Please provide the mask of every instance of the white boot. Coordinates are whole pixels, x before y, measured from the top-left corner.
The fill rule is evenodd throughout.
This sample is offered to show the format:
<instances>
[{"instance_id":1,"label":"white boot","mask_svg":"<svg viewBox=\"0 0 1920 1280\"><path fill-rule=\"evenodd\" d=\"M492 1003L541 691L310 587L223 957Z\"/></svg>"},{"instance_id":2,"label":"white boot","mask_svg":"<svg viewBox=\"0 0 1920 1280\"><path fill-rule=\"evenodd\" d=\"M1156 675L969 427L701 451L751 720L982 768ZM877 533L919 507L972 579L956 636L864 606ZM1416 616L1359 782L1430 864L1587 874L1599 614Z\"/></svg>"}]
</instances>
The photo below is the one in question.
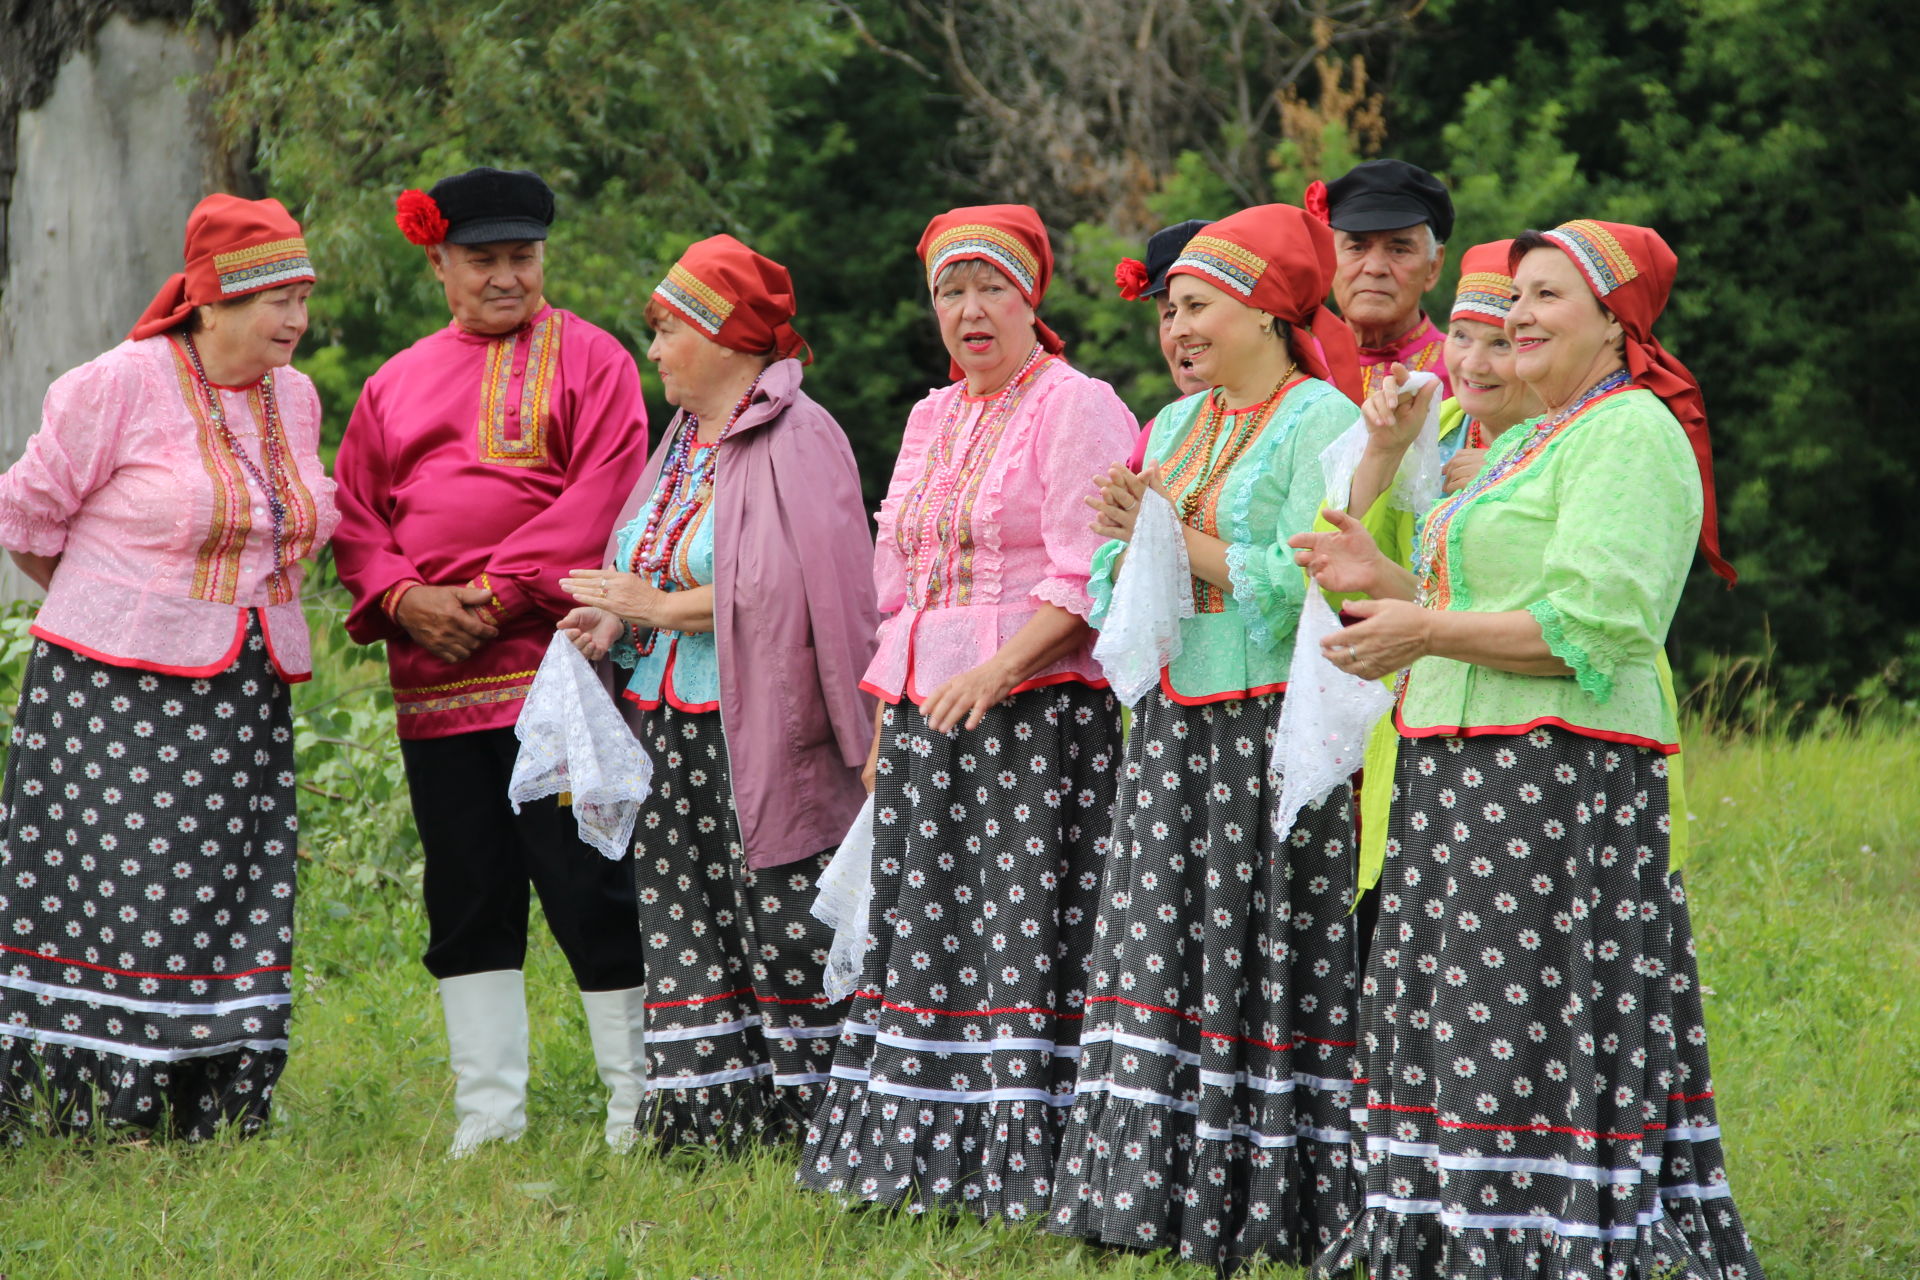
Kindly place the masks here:
<instances>
[{"instance_id":1,"label":"white boot","mask_svg":"<svg viewBox=\"0 0 1920 1280\"><path fill-rule=\"evenodd\" d=\"M448 1154L452 1159L467 1156L487 1141L516 1141L526 1129L525 1099L529 1076L528 1057L529 1034L524 994L524 976L520 970L500 970L440 980L439 986L446 1020L450 1063L456 1079L454 1099L457 1128Z\"/></svg>"},{"instance_id":2,"label":"white boot","mask_svg":"<svg viewBox=\"0 0 1920 1280\"><path fill-rule=\"evenodd\" d=\"M607 1143L617 1151L628 1150L639 1136L634 1124L644 1096L646 1071L644 987L622 990L581 993L600 1079L610 1089L605 1130Z\"/></svg>"}]
</instances>

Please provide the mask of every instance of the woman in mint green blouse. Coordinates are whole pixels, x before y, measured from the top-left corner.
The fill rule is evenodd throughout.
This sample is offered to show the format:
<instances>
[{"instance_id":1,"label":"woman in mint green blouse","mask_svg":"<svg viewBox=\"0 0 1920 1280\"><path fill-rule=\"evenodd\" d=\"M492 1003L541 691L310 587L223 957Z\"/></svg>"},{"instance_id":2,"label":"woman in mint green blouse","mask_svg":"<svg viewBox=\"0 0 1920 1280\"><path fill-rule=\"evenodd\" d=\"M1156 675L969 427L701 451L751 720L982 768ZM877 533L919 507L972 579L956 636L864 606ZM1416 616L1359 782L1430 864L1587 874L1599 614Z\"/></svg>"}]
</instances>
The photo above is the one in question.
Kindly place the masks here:
<instances>
[{"instance_id":1,"label":"woman in mint green blouse","mask_svg":"<svg viewBox=\"0 0 1920 1280\"><path fill-rule=\"evenodd\" d=\"M1396 715L1400 736L1376 931L1362 984L1353 1073L1365 1120L1354 1150L1365 1169L1365 1209L1315 1267L1316 1276L1403 1275L1412 1280L1582 1274L1641 1280L1761 1280L1724 1173L1685 891L1671 867L1670 759L1679 735L1658 658L1698 542L1714 567L1733 577L1718 553L1705 416L1697 384L1650 333L1671 287L1676 258L1654 231L1582 220L1516 240L1512 253L1515 300L1507 321L1519 374L1549 411L1502 434L1475 477L1421 519L1411 575L1376 552L1357 521L1336 513L1337 532L1295 539L1321 585L1371 595L1346 607L1361 620L1328 638L1325 652L1342 669L1371 678L1406 669Z\"/></svg>"},{"instance_id":2,"label":"woman in mint green blouse","mask_svg":"<svg viewBox=\"0 0 1920 1280\"><path fill-rule=\"evenodd\" d=\"M1341 1071L1351 1033L1357 954L1346 918L1353 827L1346 788L1303 814L1292 832L1274 833L1268 760L1307 582L1293 561L1287 539L1312 525L1323 486L1318 454L1354 421L1358 368L1350 333L1321 307L1333 258L1331 231L1300 209L1276 205L1242 211L1194 236L1168 272L1172 338L1212 388L1160 411L1138 476L1117 467L1095 502L1095 530L1111 538L1092 558L1093 625L1103 626L1145 488L1167 496L1183 525L1196 613L1181 624L1181 649L1136 710L1122 768L1116 824L1100 893L1074 1102L1055 1167L1051 1229L1116 1244L1162 1248L1221 1267L1258 1257L1307 1262L1359 1211L1346 1140L1349 1087Z\"/></svg>"}]
</instances>

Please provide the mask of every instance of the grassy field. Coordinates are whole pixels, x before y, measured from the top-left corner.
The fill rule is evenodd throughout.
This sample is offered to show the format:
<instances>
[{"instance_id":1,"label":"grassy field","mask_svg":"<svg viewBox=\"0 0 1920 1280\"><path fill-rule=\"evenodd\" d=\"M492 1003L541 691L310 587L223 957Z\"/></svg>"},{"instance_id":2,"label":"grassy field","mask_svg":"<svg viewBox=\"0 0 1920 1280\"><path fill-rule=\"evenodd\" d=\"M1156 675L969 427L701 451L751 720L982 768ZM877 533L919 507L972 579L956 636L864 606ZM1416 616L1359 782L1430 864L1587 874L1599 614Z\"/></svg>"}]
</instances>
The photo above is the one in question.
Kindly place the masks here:
<instances>
[{"instance_id":1,"label":"grassy field","mask_svg":"<svg viewBox=\"0 0 1920 1280\"><path fill-rule=\"evenodd\" d=\"M196 1147L35 1143L0 1158L0 1280L481 1277L602 1280L996 1280L1208 1274L1014 1230L843 1212L792 1187L790 1152L741 1161L610 1153L600 1140L600 1097L577 999L550 943L530 959L535 1074L527 1139L454 1165L440 1158L451 1129L449 1085L433 987L416 959L424 934L412 852L374 665L338 649L321 655L329 676L300 694L311 860L303 868L293 1052L267 1136ZM1689 876L1734 1188L1773 1280L1904 1280L1920 1273L1920 730L1874 726L1799 738L1697 736L1689 771L1698 850Z\"/></svg>"}]
</instances>

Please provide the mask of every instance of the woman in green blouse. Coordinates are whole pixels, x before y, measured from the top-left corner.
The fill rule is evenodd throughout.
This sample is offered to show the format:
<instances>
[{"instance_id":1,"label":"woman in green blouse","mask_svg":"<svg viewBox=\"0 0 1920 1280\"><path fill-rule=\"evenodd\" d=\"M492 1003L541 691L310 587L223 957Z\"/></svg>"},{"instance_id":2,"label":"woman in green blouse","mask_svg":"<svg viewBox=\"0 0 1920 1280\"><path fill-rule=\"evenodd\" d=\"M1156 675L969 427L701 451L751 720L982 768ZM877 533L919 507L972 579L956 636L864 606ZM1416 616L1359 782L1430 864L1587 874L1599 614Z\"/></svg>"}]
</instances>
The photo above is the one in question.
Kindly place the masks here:
<instances>
[{"instance_id":1,"label":"woman in green blouse","mask_svg":"<svg viewBox=\"0 0 1920 1280\"><path fill-rule=\"evenodd\" d=\"M1678 748L1675 715L1657 659L1698 542L1719 571L1706 425L1697 384L1650 333L1670 290L1676 259L1655 232L1583 220L1515 241L1515 301L1507 321L1519 373L1549 412L1502 435L1473 479L1422 519L1411 574L1381 556L1350 516L1332 516L1340 531L1295 539L1321 585L1372 595L1347 607L1362 620L1327 639L1330 660L1369 679L1407 668L1396 719L1401 734L1375 938L1360 997L1355 1091L1364 1095L1365 1210L1315 1273L1437 1278L1583 1274L1643 1280L1761 1280L1724 1173L1685 894L1670 867L1669 755Z\"/></svg>"},{"instance_id":2,"label":"woman in green blouse","mask_svg":"<svg viewBox=\"0 0 1920 1280\"><path fill-rule=\"evenodd\" d=\"M1318 454L1353 421L1359 370L1352 335L1323 305L1334 259L1331 231L1298 207L1273 205L1241 211L1194 236L1168 271L1171 337L1210 389L1162 409L1151 430L1140 475L1116 468L1096 500L1095 530L1111 538L1092 560L1093 624L1104 625L1145 487L1166 495L1182 523L1196 614L1181 623L1181 649L1137 708L1121 772L1119 811L1100 895L1074 1105L1055 1165L1052 1230L1118 1244L1178 1250L1179 1255L1219 1266L1254 1257L1309 1261L1357 1210L1357 1189L1345 1148L1349 1091L1338 1045L1350 1041L1357 957L1346 918L1353 821L1344 787L1285 834L1272 832L1269 756L1306 584L1286 541L1311 525L1323 489Z\"/></svg>"}]
</instances>

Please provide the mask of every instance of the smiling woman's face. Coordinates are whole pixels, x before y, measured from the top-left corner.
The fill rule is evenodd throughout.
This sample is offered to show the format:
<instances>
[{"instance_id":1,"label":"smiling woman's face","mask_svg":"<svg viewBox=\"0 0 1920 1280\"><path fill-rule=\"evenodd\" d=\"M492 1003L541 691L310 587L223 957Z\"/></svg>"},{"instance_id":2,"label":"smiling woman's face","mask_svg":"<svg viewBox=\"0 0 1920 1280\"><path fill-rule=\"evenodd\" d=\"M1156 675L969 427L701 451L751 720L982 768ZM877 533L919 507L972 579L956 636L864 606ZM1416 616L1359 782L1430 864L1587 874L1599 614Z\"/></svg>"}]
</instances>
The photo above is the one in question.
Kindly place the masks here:
<instances>
[{"instance_id":1,"label":"smiling woman's face","mask_svg":"<svg viewBox=\"0 0 1920 1280\"><path fill-rule=\"evenodd\" d=\"M1483 321L1461 318L1451 320L1444 355L1454 394L1468 417L1478 421L1495 435L1539 412L1538 402L1516 373L1514 344L1502 327Z\"/></svg>"},{"instance_id":2,"label":"smiling woman's face","mask_svg":"<svg viewBox=\"0 0 1920 1280\"><path fill-rule=\"evenodd\" d=\"M970 393L983 394L999 389L1025 361L1035 342L1035 312L1010 279L997 269L982 261L966 260L944 269L931 291L944 346L964 374Z\"/></svg>"},{"instance_id":3,"label":"smiling woman's face","mask_svg":"<svg viewBox=\"0 0 1920 1280\"><path fill-rule=\"evenodd\" d=\"M1182 273L1171 278L1168 296L1174 310L1166 328L1178 354L1186 361L1194 379L1207 387L1238 383L1276 343L1266 314L1197 276Z\"/></svg>"},{"instance_id":4,"label":"smiling woman's face","mask_svg":"<svg viewBox=\"0 0 1920 1280\"><path fill-rule=\"evenodd\" d=\"M1550 407L1560 407L1621 364L1618 351L1623 329L1592 294L1571 257L1550 245L1529 251L1516 268L1514 286L1516 297L1507 319L1506 331L1515 346L1515 373Z\"/></svg>"},{"instance_id":5,"label":"smiling woman's face","mask_svg":"<svg viewBox=\"0 0 1920 1280\"><path fill-rule=\"evenodd\" d=\"M1177 308L1170 298L1164 295L1155 300L1154 306L1159 318L1158 333L1161 352L1177 389L1182 397L1206 390L1209 385L1196 374L1191 361L1181 349L1173 336L1173 323Z\"/></svg>"},{"instance_id":6,"label":"smiling woman's face","mask_svg":"<svg viewBox=\"0 0 1920 1280\"><path fill-rule=\"evenodd\" d=\"M208 366L224 371L232 385L246 385L270 369L288 366L308 325L307 303L314 285L303 281L258 292L235 303L202 307L200 326L194 336Z\"/></svg>"}]
</instances>

